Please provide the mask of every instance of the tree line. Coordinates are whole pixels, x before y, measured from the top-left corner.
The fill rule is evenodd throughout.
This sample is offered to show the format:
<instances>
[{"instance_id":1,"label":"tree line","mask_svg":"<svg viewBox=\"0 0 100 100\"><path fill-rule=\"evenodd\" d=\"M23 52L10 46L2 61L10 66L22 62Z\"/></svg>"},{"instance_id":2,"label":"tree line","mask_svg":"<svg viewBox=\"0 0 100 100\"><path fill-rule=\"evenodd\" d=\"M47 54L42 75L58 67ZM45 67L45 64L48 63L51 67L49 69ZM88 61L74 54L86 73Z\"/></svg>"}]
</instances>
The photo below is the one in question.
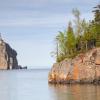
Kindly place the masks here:
<instances>
[{"instance_id":1,"label":"tree line","mask_svg":"<svg viewBox=\"0 0 100 100\"><path fill-rule=\"evenodd\" d=\"M85 52L95 47L100 47L100 5L96 5L98 6L94 7L92 12L94 13L94 19L90 21L86 21L85 19L81 19L80 15L81 15L79 10L77 9L73 9L72 12L74 16L74 20L72 24L71 20L68 24L68 26L66 30L62 32L60 30L57 36L56 37L56 51L55 53L56 57L56 61L59 62L65 59L66 58L74 58L77 54ZM73 24L74 22L74 26L73 28Z\"/></svg>"}]
</instances>

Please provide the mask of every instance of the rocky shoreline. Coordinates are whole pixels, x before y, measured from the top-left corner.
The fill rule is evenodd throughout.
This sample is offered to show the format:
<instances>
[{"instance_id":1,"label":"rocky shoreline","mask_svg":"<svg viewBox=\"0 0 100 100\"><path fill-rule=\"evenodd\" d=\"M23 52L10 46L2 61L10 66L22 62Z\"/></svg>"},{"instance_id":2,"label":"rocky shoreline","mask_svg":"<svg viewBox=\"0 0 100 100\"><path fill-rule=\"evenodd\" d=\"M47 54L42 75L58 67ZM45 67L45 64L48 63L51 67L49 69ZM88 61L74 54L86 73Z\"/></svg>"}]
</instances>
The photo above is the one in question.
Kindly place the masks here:
<instances>
[{"instance_id":1,"label":"rocky shoreline","mask_svg":"<svg viewBox=\"0 0 100 100\"><path fill-rule=\"evenodd\" d=\"M86 53L84 53L80 54L73 59L66 59L63 61L59 63L55 63L51 69L50 73L49 71L48 81L49 83L56 84L73 84L77 83L82 84L100 84L100 46L99 48L95 48L91 50L90 50Z\"/></svg>"}]
</instances>

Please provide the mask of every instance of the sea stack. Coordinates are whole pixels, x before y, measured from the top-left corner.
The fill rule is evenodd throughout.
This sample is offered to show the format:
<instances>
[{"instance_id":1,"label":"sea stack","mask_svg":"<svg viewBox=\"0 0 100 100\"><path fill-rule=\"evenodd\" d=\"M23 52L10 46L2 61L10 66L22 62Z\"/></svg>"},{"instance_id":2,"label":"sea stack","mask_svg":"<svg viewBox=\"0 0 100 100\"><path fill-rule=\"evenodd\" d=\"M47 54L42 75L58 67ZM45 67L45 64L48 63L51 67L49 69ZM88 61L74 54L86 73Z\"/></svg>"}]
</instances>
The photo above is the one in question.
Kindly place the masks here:
<instances>
[{"instance_id":1,"label":"sea stack","mask_svg":"<svg viewBox=\"0 0 100 100\"><path fill-rule=\"evenodd\" d=\"M0 68L1 70L6 69L6 70L9 69L18 69L18 65L17 56L17 52L13 49L11 48L9 44L4 41L1 36L0 34Z\"/></svg>"}]
</instances>

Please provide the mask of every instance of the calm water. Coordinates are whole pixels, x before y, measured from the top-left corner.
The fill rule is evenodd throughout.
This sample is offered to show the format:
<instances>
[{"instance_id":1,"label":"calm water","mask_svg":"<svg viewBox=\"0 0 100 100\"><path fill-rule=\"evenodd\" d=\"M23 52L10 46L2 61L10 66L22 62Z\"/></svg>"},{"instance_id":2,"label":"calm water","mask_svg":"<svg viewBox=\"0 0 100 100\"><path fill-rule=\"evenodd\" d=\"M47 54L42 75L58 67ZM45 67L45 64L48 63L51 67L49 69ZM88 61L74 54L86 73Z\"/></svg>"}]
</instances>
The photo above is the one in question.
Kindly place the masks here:
<instances>
[{"instance_id":1,"label":"calm water","mask_svg":"<svg viewBox=\"0 0 100 100\"><path fill-rule=\"evenodd\" d=\"M49 85L47 80L48 74L48 70L22 70L18 71L12 70L14 71L0 71L0 100L100 100L100 86L90 85Z\"/></svg>"}]
</instances>

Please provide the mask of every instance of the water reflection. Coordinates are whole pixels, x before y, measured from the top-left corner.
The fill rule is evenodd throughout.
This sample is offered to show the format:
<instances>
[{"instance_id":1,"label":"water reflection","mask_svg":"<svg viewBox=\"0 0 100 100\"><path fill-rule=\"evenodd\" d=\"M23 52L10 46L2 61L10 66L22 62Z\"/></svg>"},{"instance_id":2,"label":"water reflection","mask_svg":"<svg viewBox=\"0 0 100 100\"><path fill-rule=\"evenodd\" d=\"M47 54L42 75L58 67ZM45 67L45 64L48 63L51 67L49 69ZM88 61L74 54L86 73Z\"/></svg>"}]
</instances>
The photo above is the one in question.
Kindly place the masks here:
<instances>
[{"instance_id":1,"label":"water reflection","mask_svg":"<svg viewBox=\"0 0 100 100\"><path fill-rule=\"evenodd\" d=\"M100 86L92 85L53 85L49 84L49 88L51 93L51 95L53 98L53 100L100 100Z\"/></svg>"},{"instance_id":2,"label":"water reflection","mask_svg":"<svg viewBox=\"0 0 100 100\"><path fill-rule=\"evenodd\" d=\"M90 85L52 85L48 84L48 80L47 75L48 75L48 71L38 70L26 70L16 71L12 70L14 71L0 71L0 100L100 100L100 86Z\"/></svg>"}]
</instances>

